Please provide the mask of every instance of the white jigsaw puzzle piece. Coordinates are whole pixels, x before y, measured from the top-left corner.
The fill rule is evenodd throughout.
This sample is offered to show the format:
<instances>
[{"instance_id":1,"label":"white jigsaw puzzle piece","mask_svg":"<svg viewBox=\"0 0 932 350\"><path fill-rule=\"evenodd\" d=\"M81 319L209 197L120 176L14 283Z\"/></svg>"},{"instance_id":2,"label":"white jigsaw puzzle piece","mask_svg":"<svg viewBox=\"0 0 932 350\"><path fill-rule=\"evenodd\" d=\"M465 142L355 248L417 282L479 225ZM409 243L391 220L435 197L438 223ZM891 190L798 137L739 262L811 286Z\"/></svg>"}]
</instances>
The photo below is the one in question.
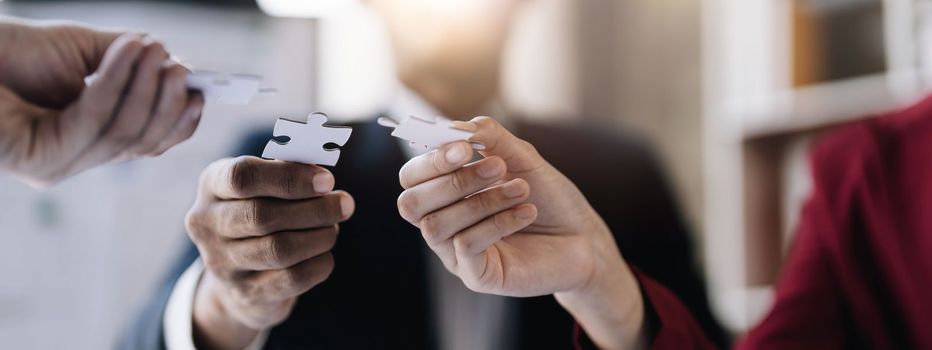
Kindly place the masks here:
<instances>
[{"instance_id":1,"label":"white jigsaw puzzle piece","mask_svg":"<svg viewBox=\"0 0 932 350\"><path fill-rule=\"evenodd\" d=\"M207 102L215 102L234 105L247 105L257 95L275 93L276 89L261 88L260 84L262 80L261 76L242 74L224 74L208 71L200 70L196 70L188 74L186 84L189 89L200 90ZM96 73L85 78L85 84L89 86L93 84L98 77Z\"/></svg>"},{"instance_id":2,"label":"white jigsaw puzzle piece","mask_svg":"<svg viewBox=\"0 0 932 350\"><path fill-rule=\"evenodd\" d=\"M412 116L399 123L389 118L383 117L378 119L379 124L386 127L393 127L394 129L391 135L409 141L410 146L423 152L426 152L451 142L460 141L465 141L472 137L473 133L468 131L455 128L451 120L441 117L437 117L432 120L427 120Z\"/></svg>"},{"instance_id":3,"label":"white jigsaw puzzle piece","mask_svg":"<svg viewBox=\"0 0 932 350\"><path fill-rule=\"evenodd\" d=\"M264 89L260 87L262 79L260 76L243 74L224 74L208 71L198 70L188 74L186 82L189 88L201 91L204 96L206 101L215 101L221 103L236 105L247 105L256 95L266 93L274 92L274 89Z\"/></svg>"},{"instance_id":4,"label":"white jigsaw puzzle piece","mask_svg":"<svg viewBox=\"0 0 932 350\"><path fill-rule=\"evenodd\" d=\"M275 140L269 140L263 152L262 157L272 159L310 164L333 166L337 165L340 155L340 149L329 150L324 148L324 144L333 143L342 146L347 142L351 135L353 129L346 127L324 126L328 119L324 113L314 113L308 116L306 123L281 118L277 120L272 135L277 137L286 136L290 138L289 142L281 143Z\"/></svg>"}]
</instances>

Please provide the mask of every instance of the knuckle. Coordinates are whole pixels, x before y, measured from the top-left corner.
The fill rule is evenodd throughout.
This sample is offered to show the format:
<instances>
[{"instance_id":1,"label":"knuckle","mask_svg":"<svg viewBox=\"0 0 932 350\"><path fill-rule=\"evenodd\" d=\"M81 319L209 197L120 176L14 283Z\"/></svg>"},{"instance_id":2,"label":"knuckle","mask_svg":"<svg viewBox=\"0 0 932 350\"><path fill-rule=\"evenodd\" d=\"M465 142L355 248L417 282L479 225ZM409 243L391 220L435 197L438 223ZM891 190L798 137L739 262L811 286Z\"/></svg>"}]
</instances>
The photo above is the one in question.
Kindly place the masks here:
<instances>
[{"instance_id":1,"label":"knuckle","mask_svg":"<svg viewBox=\"0 0 932 350\"><path fill-rule=\"evenodd\" d=\"M470 290L474 292L481 293L485 290L479 280L475 278L462 278L462 281L465 287Z\"/></svg>"},{"instance_id":2,"label":"knuckle","mask_svg":"<svg viewBox=\"0 0 932 350\"><path fill-rule=\"evenodd\" d=\"M465 193L465 184L468 179L467 179L464 171L458 171L451 174L449 178L450 186L458 193Z\"/></svg>"},{"instance_id":3,"label":"knuckle","mask_svg":"<svg viewBox=\"0 0 932 350\"><path fill-rule=\"evenodd\" d=\"M153 149L155 148L147 143L143 145L142 145L132 152L135 159L136 158L151 158L156 156L154 155L153 154Z\"/></svg>"},{"instance_id":4,"label":"knuckle","mask_svg":"<svg viewBox=\"0 0 932 350\"><path fill-rule=\"evenodd\" d=\"M187 78L188 73L187 69L182 66L178 64L175 64L166 69L164 75L166 81L170 83L178 82L183 81Z\"/></svg>"},{"instance_id":5,"label":"knuckle","mask_svg":"<svg viewBox=\"0 0 932 350\"><path fill-rule=\"evenodd\" d=\"M501 231L508 230L511 225L510 224L509 215L505 214L500 214L492 217L491 223L496 230Z\"/></svg>"},{"instance_id":6,"label":"knuckle","mask_svg":"<svg viewBox=\"0 0 932 350\"><path fill-rule=\"evenodd\" d=\"M168 150L157 146L156 144L148 153L147 151L147 156L154 157L158 157L165 153Z\"/></svg>"},{"instance_id":7,"label":"knuckle","mask_svg":"<svg viewBox=\"0 0 932 350\"><path fill-rule=\"evenodd\" d=\"M315 215L319 224L331 224L339 221L341 210L341 205L340 203L341 199L340 195L329 195L324 197L323 197L321 201L317 201L317 210L314 210Z\"/></svg>"},{"instance_id":8,"label":"knuckle","mask_svg":"<svg viewBox=\"0 0 932 350\"><path fill-rule=\"evenodd\" d=\"M454 247L456 251L463 252L471 252L475 245L475 241L466 235L456 235L453 240Z\"/></svg>"},{"instance_id":9,"label":"knuckle","mask_svg":"<svg viewBox=\"0 0 932 350\"><path fill-rule=\"evenodd\" d=\"M472 122L481 126L482 127L490 127L494 128L498 126L498 122L494 120L494 119L487 116L478 116L480 117L473 118Z\"/></svg>"},{"instance_id":10,"label":"knuckle","mask_svg":"<svg viewBox=\"0 0 932 350\"><path fill-rule=\"evenodd\" d=\"M138 157L154 157L157 150L158 140L154 139L154 135L147 137L143 137L139 142L135 148L135 155Z\"/></svg>"},{"instance_id":11,"label":"knuckle","mask_svg":"<svg viewBox=\"0 0 932 350\"><path fill-rule=\"evenodd\" d=\"M441 225L438 224L438 215L434 212L423 217L419 222L419 226L423 236L428 244L432 245L438 241L442 235L441 229Z\"/></svg>"},{"instance_id":12,"label":"knuckle","mask_svg":"<svg viewBox=\"0 0 932 350\"><path fill-rule=\"evenodd\" d=\"M416 197L413 193L408 191L405 191L399 196L397 204L399 210L399 214L406 220L411 223L419 222L416 212L418 201Z\"/></svg>"},{"instance_id":13,"label":"knuckle","mask_svg":"<svg viewBox=\"0 0 932 350\"><path fill-rule=\"evenodd\" d=\"M445 173L448 166L446 161L441 152L437 150L430 151L429 163L431 166L435 174L440 174Z\"/></svg>"},{"instance_id":14,"label":"knuckle","mask_svg":"<svg viewBox=\"0 0 932 350\"><path fill-rule=\"evenodd\" d=\"M301 271L295 268L290 268L285 270L282 278L281 285L282 290L291 291L297 291L301 289L305 281L305 279Z\"/></svg>"},{"instance_id":15,"label":"knuckle","mask_svg":"<svg viewBox=\"0 0 932 350\"><path fill-rule=\"evenodd\" d=\"M256 177L256 172L255 165L250 157L242 156L235 159L229 171L228 184L234 193L238 195L247 195L255 185Z\"/></svg>"},{"instance_id":16,"label":"knuckle","mask_svg":"<svg viewBox=\"0 0 932 350\"><path fill-rule=\"evenodd\" d=\"M285 173L278 181L277 179L276 185L282 193L288 194L289 193L295 193L297 189L299 183L296 178L296 175L292 173Z\"/></svg>"},{"instance_id":17,"label":"knuckle","mask_svg":"<svg viewBox=\"0 0 932 350\"><path fill-rule=\"evenodd\" d=\"M198 178L198 194L202 190L210 188L209 184L215 180L215 176L216 172L214 170L221 166L226 159L222 159L213 162L203 169L200 174Z\"/></svg>"},{"instance_id":18,"label":"knuckle","mask_svg":"<svg viewBox=\"0 0 932 350\"><path fill-rule=\"evenodd\" d=\"M196 208L192 208L186 213L185 220L185 227L190 237L194 241L199 241L202 236L201 234L204 220L204 215L200 209Z\"/></svg>"},{"instance_id":19,"label":"knuckle","mask_svg":"<svg viewBox=\"0 0 932 350\"><path fill-rule=\"evenodd\" d=\"M323 229L321 233L324 237L323 246L328 251L332 250L335 246L337 241L338 233L338 229L336 225Z\"/></svg>"},{"instance_id":20,"label":"knuckle","mask_svg":"<svg viewBox=\"0 0 932 350\"><path fill-rule=\"evenodd\" d=\"M259 231L263 231L270 226L269 216L265 207L260 200L247 200L242 206L242 211L241 216L243 219L244 223L248 228Z\"/></svg>"},{"instance_id":21,"label":"knuckle","mask_svg":"<svg viewBox=\"0 0 932 350\"><path fill-rule=\"evenodd\" d=\"M163 44L159 42L154 42L147 45L147 52L151 55L156 59L161 58L167 55L167 52Z\"/></svg>"},{"instance_id":22,"label":"knuckle","mask_svg":"<svg viewBox=\"0 0 932 350\"><path fill-rule=\"evenodd\" d=\"M535 146L529 142L525 140L520 140L520 146L524 151L529 153L530 154L537 154L538 152Z\"/></svg>"},{"instance_id":23,"label":"knuckle","mask_svg":"<svg viewBox=\"0 0 932 350\"><path fill-rule=\"evenodd\" d=\"M216 225L216 221L210 206L203 203L197 203L191 207L185 215L184 222L185 228L192 240L196 242L205 241L209 238Z\"/></svg>"},{"instance_id":24,"label":"knuckle","mask_svg":"<svg viewBox=\"0 0 932 350\"><path fill-rule=\"evenodd\" d=\"M490 207L490 200L489 196L488 191L473 195L467 202L470 210L474 212L483 212Z\"/></svg>"},{"instance_id":25,"label":"knuckle","mask_svg":"<svg viewBox=\"0 0 932 350\"><path fill-rule=\"evenodd\" d=\"M126 42L121 53L124 55L142 50L144 48L144 44L138 39L134 39Z\"/></svg>"},{"instance_id":26,"label":"knuckle","mask_svg":"<svg viewBox=\"0 0 932 350\"><path fill-rule=\"evenodd\" d=\"M284 254L281 242L280 242L272 236L266 236L261 240L260 257L258 257L273 266L281 266L280 261L284 258Z\"/></svg>"},{"instance_id":27,"label":"knuckle","mask_svg":"<svg viewBox=\"0 0 932 350\"><path fill-rule=\"evenodd\" d=\"M405 164L399 171L399 181L401 186L405 189L407 189L413 186L413 180L411 177L411 172L409 164Z\"/></svg>"},{"instance_id":28,"label":"knuckle","mask_svg":"<svg viewBox=\"0 0 932 350\"><path fill-rule=\"evenodd\" d=\"M253 284L246 281L236 281L238 282L231 283L229 287L233 297L241 302L249 304L254 302L255 297L256 293L256 289Z\"/></svg>"}]
</instances>

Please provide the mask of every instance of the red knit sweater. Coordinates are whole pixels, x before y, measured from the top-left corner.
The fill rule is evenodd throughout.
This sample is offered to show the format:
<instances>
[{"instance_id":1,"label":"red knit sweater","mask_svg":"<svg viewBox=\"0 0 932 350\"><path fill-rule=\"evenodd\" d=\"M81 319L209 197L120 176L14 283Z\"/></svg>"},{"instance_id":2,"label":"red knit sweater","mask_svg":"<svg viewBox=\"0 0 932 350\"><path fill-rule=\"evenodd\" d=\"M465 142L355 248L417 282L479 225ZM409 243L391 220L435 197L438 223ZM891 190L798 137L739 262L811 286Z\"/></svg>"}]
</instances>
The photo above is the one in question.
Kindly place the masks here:
<instances>
[{"instance_id":1,"label":"red knit sweater","mask_svg":"<svg viewBox=\"0 0 932 350\"><path fill-rule=\"evenodd\" d=\"M776 287L776 301L770 313L737 344L739 349L828 349L851 348L889 349L932 349L932 97L902 111L858 122L835 131L819 142L811 156L814 189L804 209L795 241ZM645 276L638 276L655 320L654 349L712 348L684 306L665 288Z\"/></svg>"}]
</instances>

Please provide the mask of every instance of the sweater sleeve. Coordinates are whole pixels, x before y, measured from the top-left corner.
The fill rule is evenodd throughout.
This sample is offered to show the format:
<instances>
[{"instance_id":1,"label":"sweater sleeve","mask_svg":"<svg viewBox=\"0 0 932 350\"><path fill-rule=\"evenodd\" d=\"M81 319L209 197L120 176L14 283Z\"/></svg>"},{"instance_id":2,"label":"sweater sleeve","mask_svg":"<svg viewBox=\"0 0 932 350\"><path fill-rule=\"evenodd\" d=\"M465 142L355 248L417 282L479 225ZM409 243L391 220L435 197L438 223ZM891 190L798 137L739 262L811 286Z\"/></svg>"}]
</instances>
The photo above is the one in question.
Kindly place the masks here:
<instances>
[{"instance_id":1,"label":"sweater sleeve","mask_svg":"<svg viewBox=\"0 0 932 350\"><path fill-rule=\"evenodd\" d=\"M794 246L777 286L774 306L764 320L751 330L739 344L738 349L839 349L845 347L842 320L838 316L841 312L843 298L839 294L823 247L819 241L817 232L825 228L823 215L815 206L819 204L813 201L807 209Z\"/></svg>"},{"instance_id":2,"label":"sweater sleeve","mask_svg":"<svg viewBox=\"0 0 932 350\"><path fill-rule=\"evenodd\" d=\"M850 321L845 315L849 313L846 299L857 291L843 289L839 267L845 265L856 266L851 245L842 242L862 236L863 223L859 221L861 210L858 193L868 169L876 168L869 165L877 153L873 133L869 127L869 120L837 130L821 140L813 151L810 159L813 187L810 197L803 210L793 244L776 285L774 305L765 318L746 335L739 344L739 349L837 349L850 347Z\"/></svg>"},{"instance_id":3,"label":"sweater sleeve","mask_svg":"<svg viewBox=\"0 0 932 350\"><path fill-rule=\"evenodd\" d=\"M653 330L652 334L651 349L659 350L664 349L714 349L715 347L706 336L702 328L693 317L690 311L676 296L662 285L651 278L635 270L635 275L640 284L645 304L645 316L648 325Z\"/></svg>"},{"instance_id":4,"label":"sweater sleeve","mask_svg":"<svg viewBox=\"0 0 932 350\"><path fill-rule=\"evenodd\" d=\"M820 194L816 192L806 207L796 241L777 285L775 305L769 314L740 341L737 349L840 349L846 346L843 320L838 317L844 309L830 266L824 244L820 239L820 233L832 231L831 216L824 209ZM715 349L714 345L708 340L690 312L679 299L664 286L636 269L632 269L640 285L645 304L645 317L652 336L651 349ZM576 325L576 349L596 349L583 331Z\"/></svg>"}]
</instances>

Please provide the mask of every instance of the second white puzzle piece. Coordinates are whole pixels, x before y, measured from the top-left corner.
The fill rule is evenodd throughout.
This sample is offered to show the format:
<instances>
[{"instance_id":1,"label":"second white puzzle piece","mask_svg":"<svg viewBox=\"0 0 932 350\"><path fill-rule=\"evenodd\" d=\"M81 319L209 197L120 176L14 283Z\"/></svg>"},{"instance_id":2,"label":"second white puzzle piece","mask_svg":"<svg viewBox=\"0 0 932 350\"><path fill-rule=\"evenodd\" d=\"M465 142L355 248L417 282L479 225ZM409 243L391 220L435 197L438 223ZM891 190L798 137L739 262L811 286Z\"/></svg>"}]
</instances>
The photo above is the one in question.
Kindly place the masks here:
<instances>
[{"instance_id":1,"label":"second white puzzle piece","mask_svg":"<svg viewBox=\"0 0 932 350\"><path fill-rule=\"evenodd\" d=\"M385 117L378 118L378 124L385 127L390 127L394 129L391 135L409 141L411 147L426 152L448 143L458 141L466 141L472 137L473 133L468 131L457 129L450 120L442 117L437 117L432 120L421 119L417 117L412 116L399 123L392 119ZM477 148L476 143L472 147Z\"/></svg>"},{"instance_id":2,"label":"second white puzzle piece","mask_svg":"<svg viewBox=\"0 0 932 350\"><path fill-rule=\"evenodd\" d=\"M275 94L277 90L270 88L262 88L260 85L262 80L261 76L244 74L223 74L210 71L196 70L189 73L186 80L186 84L189 89L197 90L201 92L207 102L217 102L225 104L238 105L248 105L255 96L262 94ZM99 78L96 73L89 76L84 79L86 85L90 86Z\"/></svg>"},{"instance_id":3,"label":"second white puzzle piece","mask_svg":"<svg viewBox=\"0 0 932 350\"><path fill-rule=\"evenodd\" d=\"M223 74L211 71L195 70L189 74L186 81L187 85L190 89L199 90L204 96L206 101L215 101L220 103L238 105L247 105L256 95L274 93L275 89L261 88L262 77L256 75L240 74Z\"/></svg>"},{"instance_id":4,"label":"second white puzzle piece","mask_svg":"<svg viewBox=\"0 0 932 350\"><path fill-rule=\"evenodd\" d=\"M280 142L273 139L268 142L262 154L264 158L318 165L335 166L339 160L340 154L340 149L327 149L323 146L330 143L342 146L347 142L351 135L352 129L348 127L330 126L324 126L328 119L324 113L314 113L308 116L306 123L281 118L277 120L272 136L291 138L286 142Z\"/></svg>"}]
</instances>

